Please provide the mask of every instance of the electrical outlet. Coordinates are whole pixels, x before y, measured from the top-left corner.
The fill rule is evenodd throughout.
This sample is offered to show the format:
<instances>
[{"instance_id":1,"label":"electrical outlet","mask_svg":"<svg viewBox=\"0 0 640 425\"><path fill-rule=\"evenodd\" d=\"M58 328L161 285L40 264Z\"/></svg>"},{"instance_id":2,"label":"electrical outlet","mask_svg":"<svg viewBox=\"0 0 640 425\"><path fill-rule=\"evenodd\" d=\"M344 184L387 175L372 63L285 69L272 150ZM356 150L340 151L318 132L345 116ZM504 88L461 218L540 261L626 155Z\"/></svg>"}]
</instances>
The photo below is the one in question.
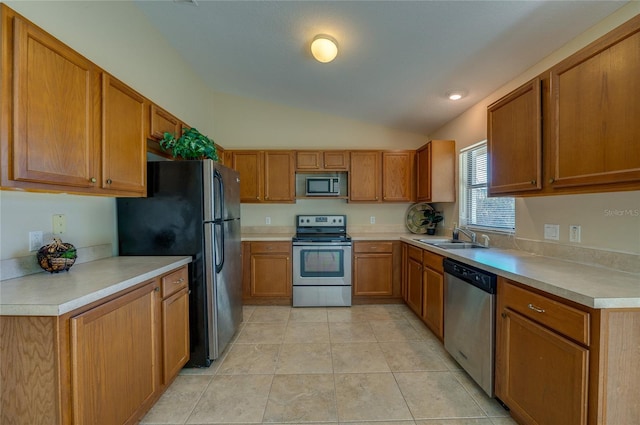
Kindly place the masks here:
<instances>
[{"instance_id":1,"label":"electrical outlet","mask_svg":"<svg viewBox=\"0 0 640 425\"><path fill-rule=\"evenodd\" d=\"M375 216L371 216L370 219L370 224L375 224L376 220Z\"/></svg>"},{"instance_id":2,"label":"electrical outlet","mask_svg":"<svg viewBox=\"0 0 640 425\"><path fill-rule=\"evenodd\" d=\"M579 225L570 225L569 228L569 241L571 242L580 243L581 241L581 226Z\"/></svg>"},{"instance_id":3,"label":"electrical outlet","mask_svg":"<svg viewBox=\"0 0 640 425\"><path fill-rule=\"evenodd\" d=\"M29 232L29 251L37 251L42 245L43 247L43 232L41 231L31 231L33 232Z\"/></svg>"},{"instance_id":4,"label":"electrical outlet","mask_svg":"<svg viewBox=\"0 0 640 425\"><path fill-rule=\"evenodd\" d=\"M270 225L271 223L271 217L267 216L265 218L265 224Z\"/></svg>"},{"instance_id":5,"label":"electrical outlet","mask_svg":"<svg viewBox=\"0 0 640 425\"><path fill-rule=\"evenodd\" d=\"M53 229L52 233L55 234L61 234L66 232L66 219L64 214L56 214L54 215L53 216Z\"/></svg>"},{"instance_id":6,"label":"electrical outlet","mask_svg":"<svg viewBox=\"0 0 640 425\"><path fill-rule=\"evenodd\" d=\"M544 227L544 239L553 240L559 240L560 226L556 224L545 224Z\"/></svg>"}]
</instances>

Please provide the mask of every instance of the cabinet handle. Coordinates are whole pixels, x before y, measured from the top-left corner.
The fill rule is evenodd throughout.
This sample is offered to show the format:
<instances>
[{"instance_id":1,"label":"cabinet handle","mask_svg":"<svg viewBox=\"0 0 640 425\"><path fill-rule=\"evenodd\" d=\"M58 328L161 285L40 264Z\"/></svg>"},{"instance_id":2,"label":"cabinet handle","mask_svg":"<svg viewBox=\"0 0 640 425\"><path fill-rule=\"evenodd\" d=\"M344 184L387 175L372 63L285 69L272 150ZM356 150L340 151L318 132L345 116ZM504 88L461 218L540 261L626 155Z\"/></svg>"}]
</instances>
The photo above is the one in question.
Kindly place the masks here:
<instances>
[{"instance_id":1,"label":"cabinet handle","mask_svg":"<svg viewBox=\"0 0 640 425\"><path fill-rule=\"evenodd\" d=\"M173 282L175 284L182 284L180 283L184 282L184 278L181 278Z\"/></svg>"},{"instance_id":2,"label":"cabinet handle","mask_svg":"<svg viewBox=\"0 0 640 425\"><path fill-rule=\"evenodd\" d=\"M530 181L531 185L536 185L537 181L535 179Z\"/></svg>"},{"instance_id":3,"label":"cabinet handle","mask_svg":"<svg viewBox=\"0 0 640 425\"><path fill-rule=\"evenodd\" d=\"M159 292L160 290L160 288L159 287L155 287L154 290L155 292Z\"/></svg>"},{"instance_id":4,"label":"cabinet handle","mask_svg":"<svg viewBox=\"0 0 640 425\"><path fill-rule=\"evenodd\" d=\"M529 309L533 310L538 313L544 313L545 311L545 310L535 306L533 304L529 303L528 306Z\"/></svg>"},{"instance_id":5,"label":"cabinet handle","mask_svg":"<svg viewBox=\"0 0 640 425\"><path fill-rule=\"evenodd\" d=\"M92 177L88 180L92 183L96 183L97 181L98 180L94 177Z\"/></svg>"},{"instance_id":6,"label":"cabinet handle","mask_svg":"<svg viewBox=\"0 0 640 425\"><path fill-rule=\"evenodd\" d=\"M504 311L503 313L502 311L501 316L503 319L506 319L507 315Z\"/></svg>"},{"instance_id":7,"label":"cabinet handle","mask_svg":"<svg viewBox=\"0 0 640 425\"><path fill-rule=\"evenodd\" d=\"M110 184L108 185L112 184L112 179L108 178L106 182L108 183L106 184Z\"/></svg>"},{"instance_id":8,"label":"cabinet handle","mask_svg":"<svg viewBox=\"0 0 640 425\"><path fill-rule=\"evenodd\" d=\"M550 185L551 184L555 182L555 179L554 178L550 178L549 181Z\"/></svg>"}]
</instances>

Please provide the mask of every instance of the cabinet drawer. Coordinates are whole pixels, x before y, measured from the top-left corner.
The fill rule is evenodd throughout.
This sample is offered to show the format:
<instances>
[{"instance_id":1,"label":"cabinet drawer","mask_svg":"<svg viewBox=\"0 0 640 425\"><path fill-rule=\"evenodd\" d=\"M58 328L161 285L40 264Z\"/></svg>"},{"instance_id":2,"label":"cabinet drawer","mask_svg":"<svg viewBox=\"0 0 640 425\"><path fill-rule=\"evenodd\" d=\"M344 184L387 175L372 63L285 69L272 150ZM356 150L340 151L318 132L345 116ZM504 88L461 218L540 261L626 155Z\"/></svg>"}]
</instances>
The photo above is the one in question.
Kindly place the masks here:
<instances>
[{"instance_id":1,"label":"cabinet drawer","mask_svg":"<svg viewBox=\"0 0 640 425\"><path fill-rule=\"evenodd\" d=\"M392 253L393 246L393 242L355 242L353 245L353 249L355 253Z\"/></svg>"},{"instance_id":2,"label":"cabinet drawer","mask_svg":"<svg viewBox=\"0 0 640 425\"><path fill-rule=\"evenodd\" d=\"M166 275L161 278L162 298L165 298L171 295L184 288L188 286L188 268L189 267L185 266Z\"/></svg>"},{"instance_id":3,"label":"cabinet drawer","mask_svg":"<svg viewBox=\"0 0 640 425\"><path fill-rule=\"evenodd\" d=\"M251 242L251 254L260 253L289 253L291 249L291 242Z\"/></svg>"},{"instance_id":4,"label":"cabinet drawer","mask_svg":"<svg viewBox=\"0 0 640 425\"><path fill-rule=\"evenodd\" d=\"M412 246L413 245L408 245L407 253L408 257L416 261L421 264L422 264L422 249Z\"/></svg>"},{"instance_id":5,"label":"cabinet drawer","mask_svg":"<svg viewBox=\"0 0 640 425\"><path fill-rule=\"evenodd\" d=\"M498 296L503 298L503 306L509 308L578 342L588 346L590 342L589 338L590 332L590 314L532 292L510 284L507 281L499 280Z\"/></svg>"},{"instance_id":6,"label":"cabinet drawer","mask_svg":"<svg viewBox=\"0 0 640 425\"><path fill-rule=\"evenodd\" d=\"M423 265L427 266L433 270L438 272L443 273L443 261L444 257L426 250L423 253Z\"/></svg>"}]
</instances>

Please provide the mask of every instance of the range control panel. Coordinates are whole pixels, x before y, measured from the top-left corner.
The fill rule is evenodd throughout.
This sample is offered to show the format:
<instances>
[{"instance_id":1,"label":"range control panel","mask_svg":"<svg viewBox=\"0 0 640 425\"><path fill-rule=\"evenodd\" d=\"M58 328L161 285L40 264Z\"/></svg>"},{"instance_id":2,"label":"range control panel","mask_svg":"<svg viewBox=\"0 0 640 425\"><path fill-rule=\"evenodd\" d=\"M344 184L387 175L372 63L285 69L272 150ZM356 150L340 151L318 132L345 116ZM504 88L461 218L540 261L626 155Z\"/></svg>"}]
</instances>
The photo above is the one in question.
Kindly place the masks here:
<instances>
[{"instance_id":1,"label":"range control panel","mask_svg":"<svg viewBox=\"0 0 640 425\"><path fill-rule=\"evenodd\" d=\"M346 228L346 215L296 215L297 224L296 222L297 228L304 228L341 227Z\"/></svg>"}]
</instances>

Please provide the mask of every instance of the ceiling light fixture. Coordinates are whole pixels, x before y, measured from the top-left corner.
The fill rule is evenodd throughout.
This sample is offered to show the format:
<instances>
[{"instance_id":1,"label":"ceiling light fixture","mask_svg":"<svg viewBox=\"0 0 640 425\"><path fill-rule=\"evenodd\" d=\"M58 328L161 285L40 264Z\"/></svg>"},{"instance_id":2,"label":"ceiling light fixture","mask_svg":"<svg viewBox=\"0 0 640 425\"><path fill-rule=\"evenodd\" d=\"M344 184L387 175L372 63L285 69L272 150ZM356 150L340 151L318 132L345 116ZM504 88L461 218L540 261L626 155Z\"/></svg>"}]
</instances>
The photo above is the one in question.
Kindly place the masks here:
<instances>
[{"instance_id":1,"label":"ceiling light fixture","mask_svg":"<svg viewBox=\"0 0 640 425\"><path fill-rule=\"evenodd\" d=\"M311 52L314 58L318 61L322 63L327 63L333 61L337 55L338 51L337 42L334 38L328 35L320 34L315 36L311 44Z\"/></svg>"},{"instance_id":2,"label":"ceiling light fixture","mask_svg":"<svg viewBox=\"0 0 640 425\"><path fill-rule=\"evenodd\" d=\"M460 90L456 90L449 92L446 94L449 99L453 101L456 101L462 99L466 94L464 91Z\"/></svg>"}]
</instances>

